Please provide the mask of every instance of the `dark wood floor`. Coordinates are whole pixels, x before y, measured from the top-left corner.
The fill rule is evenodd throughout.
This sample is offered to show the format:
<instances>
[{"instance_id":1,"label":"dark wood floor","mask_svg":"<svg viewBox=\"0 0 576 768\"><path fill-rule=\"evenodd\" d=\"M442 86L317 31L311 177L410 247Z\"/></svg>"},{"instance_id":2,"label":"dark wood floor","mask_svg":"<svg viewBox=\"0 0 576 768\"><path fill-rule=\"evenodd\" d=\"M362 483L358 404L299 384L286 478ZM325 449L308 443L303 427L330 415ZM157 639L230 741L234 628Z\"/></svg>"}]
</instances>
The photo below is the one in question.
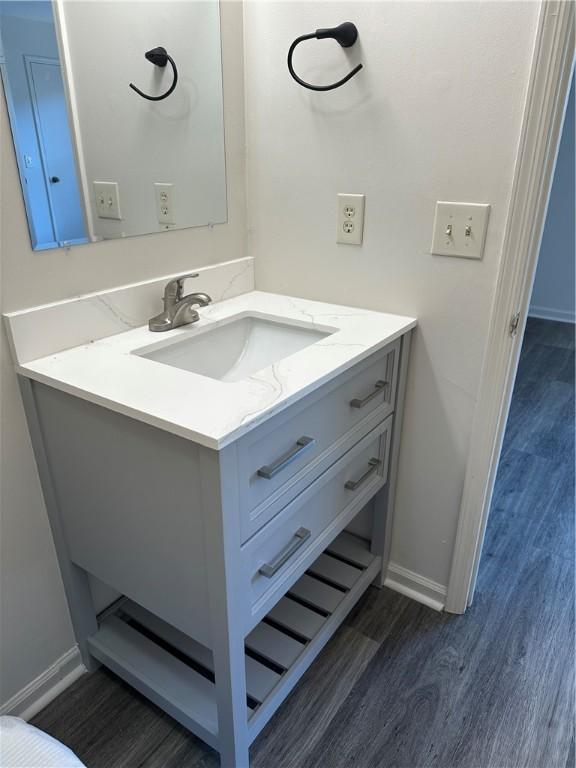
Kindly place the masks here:
<instances>
[{"instance_id":1,"label":"dark wood floor","mask_svg":"<svg viewBox=\"0 0 576 768\"><path fill-rule=\"evenodd\" d=\"M563 324L530 319L526 333L474 603L464 617L437 613L393 592L371 588L252 748L252 768L573 768L574 755L574 327ZM216 754L107 671L101 670L78 681L35 718L34 723L71 747L89 768L212 768L218 765Z\"/></svg>"}]
</instances>

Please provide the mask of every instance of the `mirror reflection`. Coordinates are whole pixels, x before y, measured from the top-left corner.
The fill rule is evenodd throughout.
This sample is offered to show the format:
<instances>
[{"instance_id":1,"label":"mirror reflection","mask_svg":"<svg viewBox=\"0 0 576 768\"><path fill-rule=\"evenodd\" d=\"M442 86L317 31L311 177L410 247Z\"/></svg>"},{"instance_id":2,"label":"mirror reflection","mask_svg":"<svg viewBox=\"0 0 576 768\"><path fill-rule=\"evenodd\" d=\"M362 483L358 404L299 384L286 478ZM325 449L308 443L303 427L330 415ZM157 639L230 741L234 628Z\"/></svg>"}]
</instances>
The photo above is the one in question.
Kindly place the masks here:
<instances>
[{"instance_id":1,"label":"mirror reflection","mask_svg":"<svg viewBox=\"0 0 576 768\"><path fill-rule=\"evenodd\" d=\"M227 221L219 10L217 0L183 2L138 0L100 1L0 0L0 65L33 248L44 249Z\"/></svg>"}]
</instances>

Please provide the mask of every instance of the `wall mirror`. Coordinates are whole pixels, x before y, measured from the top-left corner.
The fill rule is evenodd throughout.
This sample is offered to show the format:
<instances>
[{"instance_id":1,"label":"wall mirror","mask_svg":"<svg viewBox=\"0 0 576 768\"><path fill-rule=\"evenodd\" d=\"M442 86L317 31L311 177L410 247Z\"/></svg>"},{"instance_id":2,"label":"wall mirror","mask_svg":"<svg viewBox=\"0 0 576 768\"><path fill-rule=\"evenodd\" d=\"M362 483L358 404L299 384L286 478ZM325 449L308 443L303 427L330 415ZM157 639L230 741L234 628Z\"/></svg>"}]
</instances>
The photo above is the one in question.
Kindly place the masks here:
<instances>
[{"instance_id":1,"label":"wall mirror","mask_svg":"<svg viewBox=\"0 0 576 768\"><path fill-rule=\"evenodd\" d=\"M0 0L0 66L33 249L37 250L225 222L227 217L219 4L217 0L54 0Z\"/></svg>"}]
</instances>

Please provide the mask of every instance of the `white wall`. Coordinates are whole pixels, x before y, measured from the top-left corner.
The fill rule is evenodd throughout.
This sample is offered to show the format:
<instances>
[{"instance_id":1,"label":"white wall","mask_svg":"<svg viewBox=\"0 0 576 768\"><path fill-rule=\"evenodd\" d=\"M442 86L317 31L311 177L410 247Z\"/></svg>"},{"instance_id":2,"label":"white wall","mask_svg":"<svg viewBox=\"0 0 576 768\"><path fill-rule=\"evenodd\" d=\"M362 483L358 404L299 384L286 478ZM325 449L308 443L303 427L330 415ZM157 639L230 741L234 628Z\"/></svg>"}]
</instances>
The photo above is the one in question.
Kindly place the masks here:
<instances>
[{"instance_id":1,"label":"white wall","mask_svg":"<svg viewBox=\"0 0 576 768\"><path fill-rule=\"evenodd\" d=\"M179 0L116 0L112 2L82 2L68 0L62 4L64 21L69 44L69 61L76 103L83 164L87 182L87 196L92 212L95 236L116 237L158 231L167 227L158 222L153 183L172 182L176 228L226 221L225 169L219 34L219 2L183 2ZM146 60L143 53L159 45L164 46L176 62L180 77L175 90L166 100L158 102L145 100L128 87L131 81L146 93L159 94L172 84L172 70L169 64L162 70ZM97 218L93 181L114 181L118 183L122 221Z\"/></svg>"},{"instance_id":2,"label":"white wall","mask_svg":"<svg viewBox=\"0 0 576 768\"><path fill-rule=\"evenodd\" d=\"M250 255L255 255L257 288L417 316L420 320L411 358L392 548L392 561L441 585L447 584L467 456L469 438L518 144L538 11L537 3L439 2L247 2L245 6L245 60ZM492 208L484 258L481 262L429 255L435 200L489 202ZM297 72L311 82L328 82L341 76L360 60L365 68L340 90L321 93L304 90L289 77L285 53L295 36L348 20L357 23L361 42L346 53L331 40L302 43L294 59ZM363 248L335 244L337 192L366 193L366 217Z\"/></svg>"},{"instance_id":3,"label":"white wall","mask_svg":"<svg viewBox=\"0 0 576 768\"><path fill-rule=\"evenodd\" d=\"M9 311L216 262L245 255L244 130L243 70L241 32L243 7L238 3L224 3L222 7L222 27L228 202L229 224L177 231L81 246L69 250L31 251L4 99L0 98L0 160L2 169L0 192L0 250L2 311ZM0 665L0 704L5 702L43 671L72 646L73 639L17 386L2 329L1 368L1 433L0 476L1 524L0 624L3 629Z\"/></svg>"},{"instance_id":4,"label":"white wall","mask_svg":"<svg viewBox=\"0 0 576 768\"><path fill-rule=\"evenodd\" d=\"M529 315L555 320L575 322L575 252L574 213L576 209L575 188L575 85L573 76L554 177L532 295Z\"/></svg>"}]
</instances>

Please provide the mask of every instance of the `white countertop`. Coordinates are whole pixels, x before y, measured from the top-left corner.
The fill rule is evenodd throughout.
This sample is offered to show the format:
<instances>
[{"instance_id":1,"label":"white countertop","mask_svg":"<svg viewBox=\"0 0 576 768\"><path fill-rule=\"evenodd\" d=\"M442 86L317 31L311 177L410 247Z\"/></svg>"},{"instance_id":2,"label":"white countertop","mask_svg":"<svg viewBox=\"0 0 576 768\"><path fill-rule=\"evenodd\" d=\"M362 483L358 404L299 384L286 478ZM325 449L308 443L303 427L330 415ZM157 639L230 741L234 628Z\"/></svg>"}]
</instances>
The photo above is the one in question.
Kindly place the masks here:
<instances>
[{"instance_id":1,"label":"white countertop","mask_svg":"<svg viewBox=\"0 0 576 768\"><path fill-rule=\"evenodd\" d=\"M18 372L32 379L215 449L221 448L246 433L271 415L280 411L402 335L418 324L414 318L323 303L257 291L253 291L199 310L200 319L197 323L163 333L151 333L146 326L136 328L18 365ZM181 338L218 324L234 315L253 312L316 327L337 329L332 334L241 381L223 382L138 356L132 352L166 339Z\"/></svg>"}]
</instances>

